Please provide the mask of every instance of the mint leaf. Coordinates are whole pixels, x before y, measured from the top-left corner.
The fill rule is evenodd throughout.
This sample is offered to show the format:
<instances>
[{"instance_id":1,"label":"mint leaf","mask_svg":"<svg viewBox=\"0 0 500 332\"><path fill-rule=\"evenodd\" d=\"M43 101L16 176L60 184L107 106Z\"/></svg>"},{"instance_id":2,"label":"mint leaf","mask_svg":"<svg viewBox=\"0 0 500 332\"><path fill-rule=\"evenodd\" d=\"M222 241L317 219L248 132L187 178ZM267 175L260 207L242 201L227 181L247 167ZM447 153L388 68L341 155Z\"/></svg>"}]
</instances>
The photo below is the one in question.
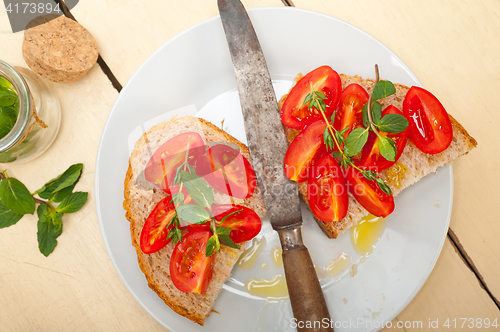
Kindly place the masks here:
<instances>
[{"instance_id":1,"label":"mint leaf","mask_svg":"<svg viewBox=\"0 0 500 332\"><path fill-rule=\"evenodd\" d=\"M381 190L385 193L389 195L392 195L392 191L390 187L380 178L376 178L375 180L376 182L379 186Z\"/></svg>"},{"instance_id":2,"label":"mint leaf","mask_svg":"<svg viewBox=\"0 0 500 332\"><path fill-rule=\"evenodd\" d=\"M63 189L71 186L77 183L80 178L82 172L83 164L73 164L62 174L46 183L42 188L38 189L35 193L39 196L44 199L48 199L52 194L52 199L56 195L55 193Z\"/></svg>"},{"instance_id":3,"label":"mint leaf","mask_svg":"<svg viewBox=\"0 0 500 332\"><path fill-rule=\"evenodd\" d=\"M376 101L375 100L372 104L372 119L375 124L379 123L379 122L381 118L382 111L382 107L380 103Z\"/></svg>"},{"instance_id":4,"label":"mint leaf","mask_svg":"<svg viewBox=\"0 0 500 332\"><path fill-rule=\"evenodd\" d=\"M11 226L17 223L23 216L23 214L19 214L9 209L4 205L0 202L0 228L3 228Z\"/></svg>"},{"instance_id":5,"label":"mint leaf","mask_svg":"<svg viewBox=\"0 0 500 332\"><path fill-rule=\"evenodd\" d=\"M25 186L25 185L15 178L10 177L5 179L0 182L0 199L5 206L16 213L21 214L33 214L35 210L35 202L33 197Z\"/></svg>"},{"instance_id":6,"label":"mint leaf","mask_svg":"<svg viewBox=\"0 0 500 332\"><path fill-rule=\"evenodd\" d=\"M2 138L6 136L12 129L17 119L17 115L14 109L10 107L4 106L0 106L0 138Z\"/></svg>"},{"instance_id":7,"label":"mint leaf","mask_svg":"<svg viewBox=\"0 0 500 332\"><path fill-rule=\"evenodd\" d=\"M8 81L5 77L1 76L0 77L0 87L3 87L9 90L11 90L13 89L12 85L9 80Z\"/></svg>"},{"instance_id":8,"label":"mint leaf","mask_svg":"<svg viewBox=\"0 0 500 332\"><path fill-rule=\"evenodd\" d=\"M176 210L178 217L185 221L189 223L201 223L209 219L210 219L210 215L205 209L200 206L191 204L185 204L187 205L182 205L176 208Z\"/></svg>"},{"instance_id":9,"label":"mint leaf","mask_svg":"<svg viewBox=\"0 0 500 332\"><path fill-rule=\"evenodd\" d=\"M74 183L74 184L70 186L53 193L49 196L49 198L51 201L59 203L60 202L66 197L70 195L73 191L76 185L76 183Z\"/></svg>"},{"instance_id":10,"label":"mint leaf","mask_svg":"<svg viewBox=\"0 0 500 332\"><path fill-rule=\"evenodd\" d=\"M181 175L182 181L192 199L199 205L203 207L210 207L214 202L214 195L212 189L205 180L199 177L195 174L189 173L185 171L181 171Z\"/></svg>"},{"instance_id":11,"label":"mint leaf","mask_svg":"<svg viewBox=\"0 0 500 332\"><path fill-rule=\"evenodd\" d=\"M389 161L395 161L395 158L397 153L397 149L395 144L393 140L387 136L379 135L378 140L378 148L382 156Z\"/></svg>"},{"instance_id":12,"label":"mint leaf","mask_svg":"<svg viewBox=\"0 0 500 332\"><path fill-rule=\"evenodd\" d=\"M361 151L365 144L368 138L368 129L363 128L359 127L350 132L345 141L344 152L348 157L352 157Z\"/></svg>"},{"instance_id":13,"label":"mint leaf","mask_svg":"<svg viewBox=\"0 0 500 332\"><path fill-rule=\"evenodd\" d=\"M220 243L221 243L229 247L236 249L240 249L241 246L236 244L228 235L224 234L220 235L219 236Z\"/></svg>"},{"instance_id":14,"label":"mint leaf","mask_svg":"<svg viewBox=\"0 0 500 332\"><path fill-rule=\"evenodd\" d=\"M383 98L384 98L393 94L397 92L392 82L384 80L381 80L376 84L372 93L372 96L373 100L377 100Z\"/></svg>"},{"instance_id":15,"label":"mint leaf","mask_svg":"<svg viewBox=\"0 0 500 332\"><path fill-rule=\"evenodd\" d=\"M219 226L221 227L217 227L216 230L215 234L220 235L229 235L231 231L231 229L225 227ZM224 217L225 218L235 213L237 213L237 210L229 215ZM241 211L244 209L240 210Z\"/></svg>"},{"instance_id":16,"label":"mint leaf","mask_svg":"<svg viewBox=\"0 0 500 332\"><path fill-rule=\"evenodd\" d=\"M217 235L212 235L209 239L206 246L206 257L209 257L215 253L215 251L219 251L220 249L220 243Z\"/></svg>"},{"instance_id":17,"label":"mint leaf","mask_svg":"<svg viewBox=\"0 0 500 332\"><path fill-rule=\"evenodd\" d=\"M168 235L167 234L167 239L171 239L173 243L173 244L177 244L178 242L182 242L183 239L182 232L178 227L175 227L171 228Z\"/></svg>"},{"instance_id":18,"label":"mint leaf","mask_svg":"<svg viewBox=\"0 0 500 332\"><path fill-rule=\"evenodd\" d=\"M64 198L58 206L57 205L56 211L60 213L73 213L79 210L80 210L87 200L88 194L89 193L83 192L75 192Z\"/></svg>"},{"instance_id":19,"label":"mint leaf","mask_svg":"<svg viewBox=\"0 0 500 332\"><path fill-rule=\"evenodd\" d=\"M2 86L0 86L0 106L9 106L15 103L18 99L18 97L16 93Z\"/></svg>"},{"instance_id":20,"label":"mint leaf","mask_svg":"<svg viewBox=\"0 0 500 332\"><path fill-rule=\"evenodd\" d=\"M63 215L58 213L57 217L50 217L47 210L48 206L45 202L44 204L40 204L37 210L38 218L37 229L38 227L37 237L40 251L43 255L47 256L52 253L57 244L57 237L61 236L62 230L62 220L59 218Z\"/></svg>"},{"instance_id":21,"label":"mint leaf","mask_svg":"<svg viewBox=\"0 0 500 332\"><path fill-rule=\"evenodd\" d=\"M370 170L363 170L363 172L362 173L365 178L371 181L375 179L377 175L374 171Z\"/></svg>"},{"instance_id":22,"label":"mint leaf","mask_svg":"<svg viewBox=\"0 0 500 332\"><path fill-rule=\"evenodd\" d=\"M368 103L365 103L363 107L362 112L363 125L366 129L367 128L371 125L370 124L368 116L367 109Z\"/></svg>"},{"instance_id":23,"label":"mint leaf","mask_svg":"<svg viewBox=\"0 0 500 332\"><path fill-rule=\"evenodd\" d=\"M396 134L402 132L407 128L409 124L407 120L403 115L391 113L384 116L377 125L378 129L381 131L386 132L390 132Z\"/></svg>"}]
</instances>

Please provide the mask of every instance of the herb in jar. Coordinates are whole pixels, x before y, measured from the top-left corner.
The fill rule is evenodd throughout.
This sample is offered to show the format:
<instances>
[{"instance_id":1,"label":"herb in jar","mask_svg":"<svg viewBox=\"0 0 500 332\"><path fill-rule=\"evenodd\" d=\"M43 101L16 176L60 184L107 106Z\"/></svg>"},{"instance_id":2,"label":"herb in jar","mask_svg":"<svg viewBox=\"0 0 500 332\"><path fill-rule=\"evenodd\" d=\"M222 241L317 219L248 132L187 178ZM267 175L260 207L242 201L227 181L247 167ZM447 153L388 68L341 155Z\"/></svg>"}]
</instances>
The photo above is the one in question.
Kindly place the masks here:
<instances>
[{"instance_id":1,"label":"herb in jar","mask_svg":"<svg viewBox=\"0 0 500 332\"><path fill-rule=\"evenodd\" d=\"M0 139L4 137L11 131L15 124L18 116L19 103L19 99L17 94L15 90L10 81L0 75Z\"/></svg>"}]
</instances>

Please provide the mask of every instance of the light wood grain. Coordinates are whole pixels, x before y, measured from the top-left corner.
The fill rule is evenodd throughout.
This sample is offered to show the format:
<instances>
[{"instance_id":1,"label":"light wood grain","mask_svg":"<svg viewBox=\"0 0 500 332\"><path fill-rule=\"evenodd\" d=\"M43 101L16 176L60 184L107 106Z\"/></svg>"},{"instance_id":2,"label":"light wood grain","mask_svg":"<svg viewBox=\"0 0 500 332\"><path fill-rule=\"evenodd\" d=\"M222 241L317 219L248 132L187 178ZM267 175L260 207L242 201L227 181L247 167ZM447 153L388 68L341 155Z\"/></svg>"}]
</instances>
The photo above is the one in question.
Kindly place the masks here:
<instances>
[{"instance_id":1,"label":"light wood grain","mask_svg":"<svg viewBox=\"0 0 500 332\"><path fill-rule=\"evenodd\" d=\"M168 0L163 1L119 0L86 0L85 3L80 4L71 11L78 21L88 28L90 32L96 31L95 35L102 56L122 85L124 85L129 78L146 59L158 48L167 41L186 29L202 21L218 15L217 1L186 0L182 1ZM258 6L283 6L282 0L244 0L243 3L247 9ZM134 22L142 22L135 25Z\"/></svg>"},{"instance_id":2,"label":"light wood grain","mask_svg":"<svg viewBox=\"0 0 500 332\"><path fill-rule=\"evenodd\" d=\"M76 189L89 192L89 199L82 211L64 218L64 232L54 253L45 259L38 251L36 237L36 217L26 216L15 226L0 230L0 324L3 331L166 331L132 297L113 268L101 236L95 211L94 194L94 165L101 132L108 114L118 94L97 65L83 80L67 85L51 84L61 101L63 115L60 132L53 146L42 156L24 165L6 166L9 174L23 180L32 192L73 163L84 162L84 173ZM500 299L500 244L496 237L500 230L498 211L500 207L497 191L500 185L496 170L500 160L500 148L496 138L496 123L500 123L500 116L496 108L500 87L500 2L492 0L478 2L434 1L426 0L417 2L389 0L377 3L367 0L338 1L324 0L293 0L295 6L321 12L338 17L361 28L379 39L401 57L415 73L425 87L432 91L479 142L480 147L454 164L455 195L451 227L495 296ZM123 85L143 61L162 44L186 28L218 14L216 1L192 0L183 1L87 0L79 3L71 13L96 37L103 58ZM412 302L392 323L413 321L443 320L464 317L499 317L499 311L448 240L435 268L426 284ZM22 33L11 34L5 12L0 9L0 58L10 63L24 64L21 53ZM244 0L245 7L266 6L282 6L281 0ZM411 328L394 329L398 331L419 331ZM449 331L442 327L432 331Z\"/></svg>"},{"instance_id":3,"label":"light wood grain","mask_svg":"<svg viewBox=\"0 0 500 332\"><path fill-rule=\"evenodd\" d=\"M476 277L464 263L457 253L453 243L447 239L437 263L429 278L415 298L397 318L392 321L393 326L403 326L405 331L447 331L456 329L444 326L447 320L453 328L453 319L457 319L457 326L460 331L463 322L459 318L488 319L492 322L496 319L500 325L500 312L491 299L481 288ZM429 328L429 323L437 320L438 328ZM481 330L475 326L470 331ZM384 332L394 330L387 328Z\"/></svg>"}]
</instances>

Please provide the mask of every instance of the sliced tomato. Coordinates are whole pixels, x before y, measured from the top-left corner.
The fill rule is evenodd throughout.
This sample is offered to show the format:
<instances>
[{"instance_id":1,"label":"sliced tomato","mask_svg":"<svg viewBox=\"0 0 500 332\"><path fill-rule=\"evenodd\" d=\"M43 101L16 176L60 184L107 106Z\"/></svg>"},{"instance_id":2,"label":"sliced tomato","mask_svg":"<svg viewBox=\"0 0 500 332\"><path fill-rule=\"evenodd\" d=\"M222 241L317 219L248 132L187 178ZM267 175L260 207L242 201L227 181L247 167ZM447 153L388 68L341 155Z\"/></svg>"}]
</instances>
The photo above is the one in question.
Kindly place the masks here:
<instances>
[{"instance_id":1,"label":"sliced tomato","mask_svg":"<svg viewBox=\"0 0 500 332\"><path fill-rule=\"evenodd\" d=\"M327 155L318 160L314 166L312 175L308 181L308 198L309 204L314 215L322 221L327 222L339 221L346 216L348 208L348 195L345 180L340 167L336 160L331 155Z\"/></svg>"},{"instance_id":2,"label":"sliced tomato","mask_svg":"<svg viewBox=\"0 0 500 332\"><path fill-rule=\"evenodd\" d=\"M232 204L222 204L218 205L212 205L212 212L217 222L217 226L221 226L231 230L229 236L235 243L239 243L251 240L260 232L262 225L260 218L253 210L244 206ZM211 230L210 220L208 222L201 224L190 224L185 228L188 230Z\"/></svg>"},{"instance_id":3,"label":"sliced tomato","mask_svg":"<svg viewBox=\"0 0 500 332\"><path fill-rule=\"evenodd\" d=\"M418 148L424 153L433 154L439 153L445 150L451 143L453 136L453 131L450 118L444 107L435 96L423 88L412 86L408 92L403 103L403 111L409 122L409 137Z\"/></svg>"},{"instance_id":4,"label":"sliced tomato","mask_svg":"<svg viewBox=\"0 0 500 332\"><path fill-rule=\"evenodd\" d=\"M259 216L251 209L240 205L229 204L213 205L212 207L212 211L216 220L221 223L217 225L227 228L232 230L229 236L235 243L239 243L250 240L260 233L262 224Z\"/></svg>"},{"instance_id":5,"label":"sliced tomato","mask_svg":"<svg viewBox=\"0 0 500 332\"><path fill-rule=\"evenodd\" d=\"M326 152L326 148L323 142L323 134L327 126L324 120L320 119L308 126L297 135L290 145L286 153L284 161L284 167L285 175L290 179L297 182L303 182L307 180L311 172L311 168L318 156L323 154Z\"/></svg>"},{"instance_id":6,"label":"sliced tomato","mask_svg":"<svg viewBox=\"0 0 500 332\"><path fill-rule=\"evenodd\" d=\"M246 158L237 150L223 144L213 145L208 151L196 158L194 165L197 175L201 176L215 189L233 197L244 199L252 196L254 192L256 184L256 179L254 170Z\"/></svg>"},{"instance_id":7,"label":"sliced tomato","mask_svg":"<svg viewBox=\"0 0 500 332\"><path fill-rule=\"evenodd\" d=\"M204 230L196 230L187 233L183 238L183 242L178 242L173 251L170 261L170 275L173 283L177 288L183 292L190 293L195 292L203 295L207 291L209 283L212 277L212 273L214 262L214 255L206 258L206 246L209 239L212 235L210 231Z\"/></svg>"},{"instance_id":8,"label":"sliced tomato","mask_svg":"<svg viewBox=\"0 0 500 332\"><path fill-rule=\"evenodd\" d=\"M170 228L168 225L175 213L175 206L171 201L171 197L166 197L157 204L146 220L142 229L140 239L140 249L146 254L150 254L158 251L169 243L171 240L167 238Z\"/></svg>"},{"instance_id":9,"label":"sliced tomato","mask_svg":"<svg viewBox=\"0 0 500 332\"><path fill-rule=\"evenodd\" d=\"M334 128L339 131L349 128L344 134L344 139L354 129L363 125L362 112L363 106L368 102L369 94L360 84L352 83L343 90L340 99L340 105L338 110L335 115Z\"/></svg>"},{"instance_id":10,"label":"sliced tomato","mask_svg":"<svg viewBox=\"0 0 500 332\"><path fill-rule=\"evenodd\" d=\"M326 110L326 116L331 115L334 110L337 109L342 88L340 77L337 72L328 66L322 66L310 72L297 82L297 84L292 88L283 105L281 111L281 116L283 124L291 128L298 129L302 129L309 124L316 121L322 117L321 113L315 107L309 110L309 103L303 105L306 97L311 91L311 83L314 90L322 93L328 98L325 100Z\"/></svg>"},{"instance_id":11,"label":"sliced tomato","mask_svg":"<svg viewBox=\"0 0 500 332\"><path fill-rule=\"evenodd\" d=\"M349 190L356 200L370 213L378 217L385 217L392 213L395 207L394 199L392 195L387 194L381 190L378 184L365 178L360 172L353 167L349 167L345 175Z\"/></svg>"},{"instance_id":12,"label":"sliced tomato","mask_svg":"<svg viewBox=\"0 0 500 332\"><path fill-rule=\"evenodd\" d=\"M392 166L400 157L405 147L408 137L409 131L407 127L406 131L396 134L385 132L379 132L380 135L389 137L395 142L397 153L394 161L390 161L384 158L380 153L378 146L379 137L374 132L370 131L368 139L363 149L362 155L358 165L365 169L369 169L377 173L378 173ZM388 114L404 114L396 107L391 105L383 110L382 117Z\"/></svg>"},{"instance_id":13,"label":"sliced tomato","mask_svg":"<svg viewBox=\"0 0 500 332\"><path fill-rule=\"evenodd\" d=\"M187 132L178 135L169 140L159 147L147 163L144 173L146 180L154 184L159 188L169 193L178 167L186 160L186 154L189 148L188 163L192 164L195 157L205 151L205 146L200 134L193 132Z\"/></svg>"}]
</instances>

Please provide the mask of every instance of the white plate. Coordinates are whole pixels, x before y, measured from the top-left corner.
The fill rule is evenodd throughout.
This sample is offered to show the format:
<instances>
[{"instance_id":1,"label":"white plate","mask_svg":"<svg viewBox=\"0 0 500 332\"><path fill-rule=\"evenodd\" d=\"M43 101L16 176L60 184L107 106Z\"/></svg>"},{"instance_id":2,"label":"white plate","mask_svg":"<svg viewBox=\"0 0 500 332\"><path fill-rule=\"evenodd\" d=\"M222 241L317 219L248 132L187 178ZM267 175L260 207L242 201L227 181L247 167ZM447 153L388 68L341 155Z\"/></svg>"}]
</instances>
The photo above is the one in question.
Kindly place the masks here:
<instances>
[{"instance_id":1,"label":"white plate","mask_svg":"<svg viewBox=\"0 0 500 332\"><path fill-rule=\"evenodd\" d=\"M267 238L266 248L260 255L257 267L247 272L236 268L213 308L219 313L212 313L206 322L205 327L201 327L174 313L148 286L145 278L138 266L135 251L131 244L129 226L122 207L124 178L127 169L130 147L138 136L151 125L175 114L197 114L217 124L225 117L224 129L241 140L245 139L233 69L220 19L215 17L186 30L166 43L147 59L127 83L110 113L101 138L96 165L95 183L97 212L103 238L110 256L121 278L138 302L159 322L171 331L232 331L236 326L239 331L293 331L291 308L288 299L272 302L249 296L241 285L250 277L270 277L283 271L269 264L267 270L260 267L263 262L270 261L269 252L280 245L266 220L261 235ZM386 322L390 322L413 299L428 277L440 253L447 232L451 211L453 186L452 167L448 166L429 176L396 197L396 211L389 218L385 232L379 241L373 254L362 263L351 243L349 231L335 240L326 239L312 219L310 213L304 210L304 231L305 242L320 269L342 252L346 252L357 265L357 274L352 277L347 269L339 278L321 278L324 291L332 317L336 322L336 331L376 331ZM276 90L278 98L290 88L293 77L300 72L305 73L323 64L328 64L340 73L373 77L375 64L379 65L382 78L410 86L421 84L408 67L390 50L371 36L350 24L326 15L294 8L267 8L249 9L249 14L261 43Z\"/></svg>"}]
</instances>

